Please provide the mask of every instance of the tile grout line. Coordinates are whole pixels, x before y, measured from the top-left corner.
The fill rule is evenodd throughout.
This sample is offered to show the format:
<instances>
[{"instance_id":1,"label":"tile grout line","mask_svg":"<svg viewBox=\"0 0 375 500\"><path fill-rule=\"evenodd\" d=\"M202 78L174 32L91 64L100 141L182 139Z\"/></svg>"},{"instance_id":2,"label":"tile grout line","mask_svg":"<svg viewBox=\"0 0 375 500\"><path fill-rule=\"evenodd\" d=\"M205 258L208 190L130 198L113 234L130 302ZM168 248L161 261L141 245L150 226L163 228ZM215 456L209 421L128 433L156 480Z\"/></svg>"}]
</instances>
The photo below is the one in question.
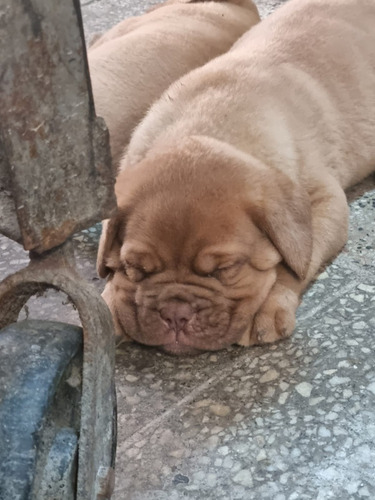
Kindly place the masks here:
<instances>
[{"instance_id":1,"label":"tile grout line","mask_svg":"<svg viewBox=\"0 0 375 500\"><path fill-rule=\"evenodd\" d=\"M243 360L244 354L229 367L223 371L220 375L212 377L193 389L190 393L180 400L172 407L151 421L140 430L137 431L123 441L122 445L126 447L141 439L147 431L157 426L158 424L166 419L178 409L182 406L192 401L196 397L213 384L219 382L229 374L229 373L243 365L244 359Z\"/></svg>"},{"instance_id":2,"label":"tile grout line","mask_svg":"<svg viewBox=\"0 0 375 500\"><path fill-rule=\"evenodd\" d=\"M320 305L318 305L308 311L297 318L297 322L304 321L310 318L318 312L322 311L323 310L333 303L336 299L350 291L356 287L357 283L357 282L353 281L348 285L340 289L339 293L332 295L330 300L326 301Z\"/></svg>"},{"instance_id":3,"label":"tile grout line","mask_svg":"<svg viewBox=\"0 0 375 500\"><path fill-rule=\"evenodd\" d=\"M358 280L356 280L351 282L351 283L340 289L338 293L333 295L330 300L326 301L320 305L316 306L307 312L298 317L298 321L303 321L310 318L318 312L323 310L338 298L342 295L344 295L348 292L355 288L358 284ZM350 263L355 269L357 273L357 279L360 278L364 280L367 276L362 266L353 262ZM319 275L312 285L319 281Z\"/></svg>"},{"instance_id":4,"label":"tile grout line","mask_svg":"<svg viewBox=\"0 0 375 500\"><path fill-rule=\"evenodd\" d=\"M224 378L232 371L239 368L243 365L245 353L229 367L223 371L220 375L212 377L200 385L194 388L190 393L180 400L172 407L151 421L140 430L135 431L134 433L124 440L122 444L125 448L142 439L148 431L153 429L161 422L165 420L178 409L186 404L191 402L197 396L213 384L220 382ZM313 316L313 315L327 307L339 297L354 289L358 283L354 281L341 289L339 293L334 295L329 301L320 306L317 306L300 317L298 321L303 321ZM355 267L359 267L356 264Z\"/></svg>"}]
</instances>

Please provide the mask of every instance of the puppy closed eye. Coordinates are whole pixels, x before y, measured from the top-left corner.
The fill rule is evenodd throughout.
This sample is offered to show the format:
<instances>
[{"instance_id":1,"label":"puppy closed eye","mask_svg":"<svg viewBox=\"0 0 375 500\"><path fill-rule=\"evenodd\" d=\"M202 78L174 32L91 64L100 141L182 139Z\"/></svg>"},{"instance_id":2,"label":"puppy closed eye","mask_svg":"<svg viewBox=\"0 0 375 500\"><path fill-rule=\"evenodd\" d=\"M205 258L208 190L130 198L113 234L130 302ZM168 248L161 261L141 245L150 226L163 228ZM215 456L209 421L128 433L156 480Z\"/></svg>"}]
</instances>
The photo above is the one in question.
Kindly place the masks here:
<instances>
[{"instance_id":1,"label":"puppy closed eye","mask_svg":"<svg viewBox=\"0 0 375 500\"><path fill-rule=\"evenodd\" d=\"M129 280L133 282L139 282L149 277L162 269L161 262L153 252L149 250L147 246L139 242L125 242L122 247L120 253L120 257L122 265L122 270Z\"/></svg>"},{"instance_id":2,"label":"puppy closed eye","mask_svg":"<svg viewBox=\"0 0 375 500\"><path fill-rule=\"evenodd\" d=\"M211 272L204 275L208 277L214 278L224 283L231 280L235 278L239 272L242 266L242 262L238 262L236 263L216 268Z\"/></svg>"},{"instance_id":3,"label":"puppy closed eye","mask_svg":"<svg viewBox=\"0 0 375 500\"><path fill-rule=\"evenodd\" d=\"M135 265L128 262L125 262L124 269L125 274L131 282L139 282L155 273L153 272L147 271L147 270L139 266L135 266Z\"/></svg>"}]
</instances>

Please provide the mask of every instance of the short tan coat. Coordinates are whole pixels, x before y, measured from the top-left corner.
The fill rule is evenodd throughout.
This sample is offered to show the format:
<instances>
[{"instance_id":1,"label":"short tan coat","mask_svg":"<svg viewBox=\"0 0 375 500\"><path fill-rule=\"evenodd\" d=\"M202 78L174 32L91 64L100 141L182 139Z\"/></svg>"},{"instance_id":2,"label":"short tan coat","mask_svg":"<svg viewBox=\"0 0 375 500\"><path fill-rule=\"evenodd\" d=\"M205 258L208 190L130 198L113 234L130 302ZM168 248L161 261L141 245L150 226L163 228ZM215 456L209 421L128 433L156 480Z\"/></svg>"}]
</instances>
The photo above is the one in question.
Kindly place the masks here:
<instances>
[{"instance_id":1,"label":"short tan coat","mask_svg":"<svg viewBox=\"0 0 375 500\"><path fill-rule=\"evenodd\" d=\"M115 319L118 334L177 353L191 352L196 349L219 349L234 343L245 345L270 342L289 336L295 327L295 314L302 292L322 267L337 254L346 242L348 209L344 190L375 171L375 2L371 0L292 0L242 37L228 53L191 72L170 87L135 131L122 163L116 186L119 209L118 215L105 224L98 257L98 269L101 276L109 275L104 295Z\"/></svg>"}]
</instances>

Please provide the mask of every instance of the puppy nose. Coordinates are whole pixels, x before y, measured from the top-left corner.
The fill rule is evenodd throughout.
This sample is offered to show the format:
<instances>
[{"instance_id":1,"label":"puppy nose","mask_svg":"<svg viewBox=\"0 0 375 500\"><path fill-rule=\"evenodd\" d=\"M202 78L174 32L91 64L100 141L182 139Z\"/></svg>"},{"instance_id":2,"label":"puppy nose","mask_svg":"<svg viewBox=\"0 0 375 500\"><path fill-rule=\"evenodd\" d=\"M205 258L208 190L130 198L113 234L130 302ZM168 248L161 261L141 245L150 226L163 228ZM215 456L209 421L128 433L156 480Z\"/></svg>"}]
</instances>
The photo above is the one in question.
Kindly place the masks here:
<instances>
[{"instance_id":1,"label":"puppy nose","mask_svg":"<svg viewBox=\"0 0 375 500\"><path fill-rule=\"evenodd\" d=\"M159 312L161 317L167 325L170 328L176 331L176 332L182 330L185 326L191 319L193 316L193 310L191 306L186 302L175 301L171 301L166 304L161 308Z\"/></svg>"}]
</instances>

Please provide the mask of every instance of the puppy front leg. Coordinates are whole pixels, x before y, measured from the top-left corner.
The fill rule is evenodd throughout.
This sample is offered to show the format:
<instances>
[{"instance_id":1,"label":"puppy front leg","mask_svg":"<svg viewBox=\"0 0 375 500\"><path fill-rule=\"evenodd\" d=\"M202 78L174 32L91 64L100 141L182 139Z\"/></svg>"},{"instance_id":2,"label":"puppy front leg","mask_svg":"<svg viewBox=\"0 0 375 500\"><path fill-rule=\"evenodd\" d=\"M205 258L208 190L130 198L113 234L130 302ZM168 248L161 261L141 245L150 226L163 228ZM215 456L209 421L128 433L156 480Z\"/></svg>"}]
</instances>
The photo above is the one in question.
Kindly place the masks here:
<instances>
[{"instance_id":1,"label":"puppy front leg","mask_svg":"<svg viewBox=\"0 0 375 500\"><path fill-rule=\"evenodd\" d=\"M238 344L242 345L253 345L273 342L290 336L295 326L295 314L300 301L301 294L326 263L333 259L346 243L348 226L348 207L345 193L334 177L315 183L315 189L310 192L312 215L313 247L311 260L305 280L299 280L285 265L279 265L276 282L267 298L255 316L253 326Z\"/></svg>"}]
</instances>

